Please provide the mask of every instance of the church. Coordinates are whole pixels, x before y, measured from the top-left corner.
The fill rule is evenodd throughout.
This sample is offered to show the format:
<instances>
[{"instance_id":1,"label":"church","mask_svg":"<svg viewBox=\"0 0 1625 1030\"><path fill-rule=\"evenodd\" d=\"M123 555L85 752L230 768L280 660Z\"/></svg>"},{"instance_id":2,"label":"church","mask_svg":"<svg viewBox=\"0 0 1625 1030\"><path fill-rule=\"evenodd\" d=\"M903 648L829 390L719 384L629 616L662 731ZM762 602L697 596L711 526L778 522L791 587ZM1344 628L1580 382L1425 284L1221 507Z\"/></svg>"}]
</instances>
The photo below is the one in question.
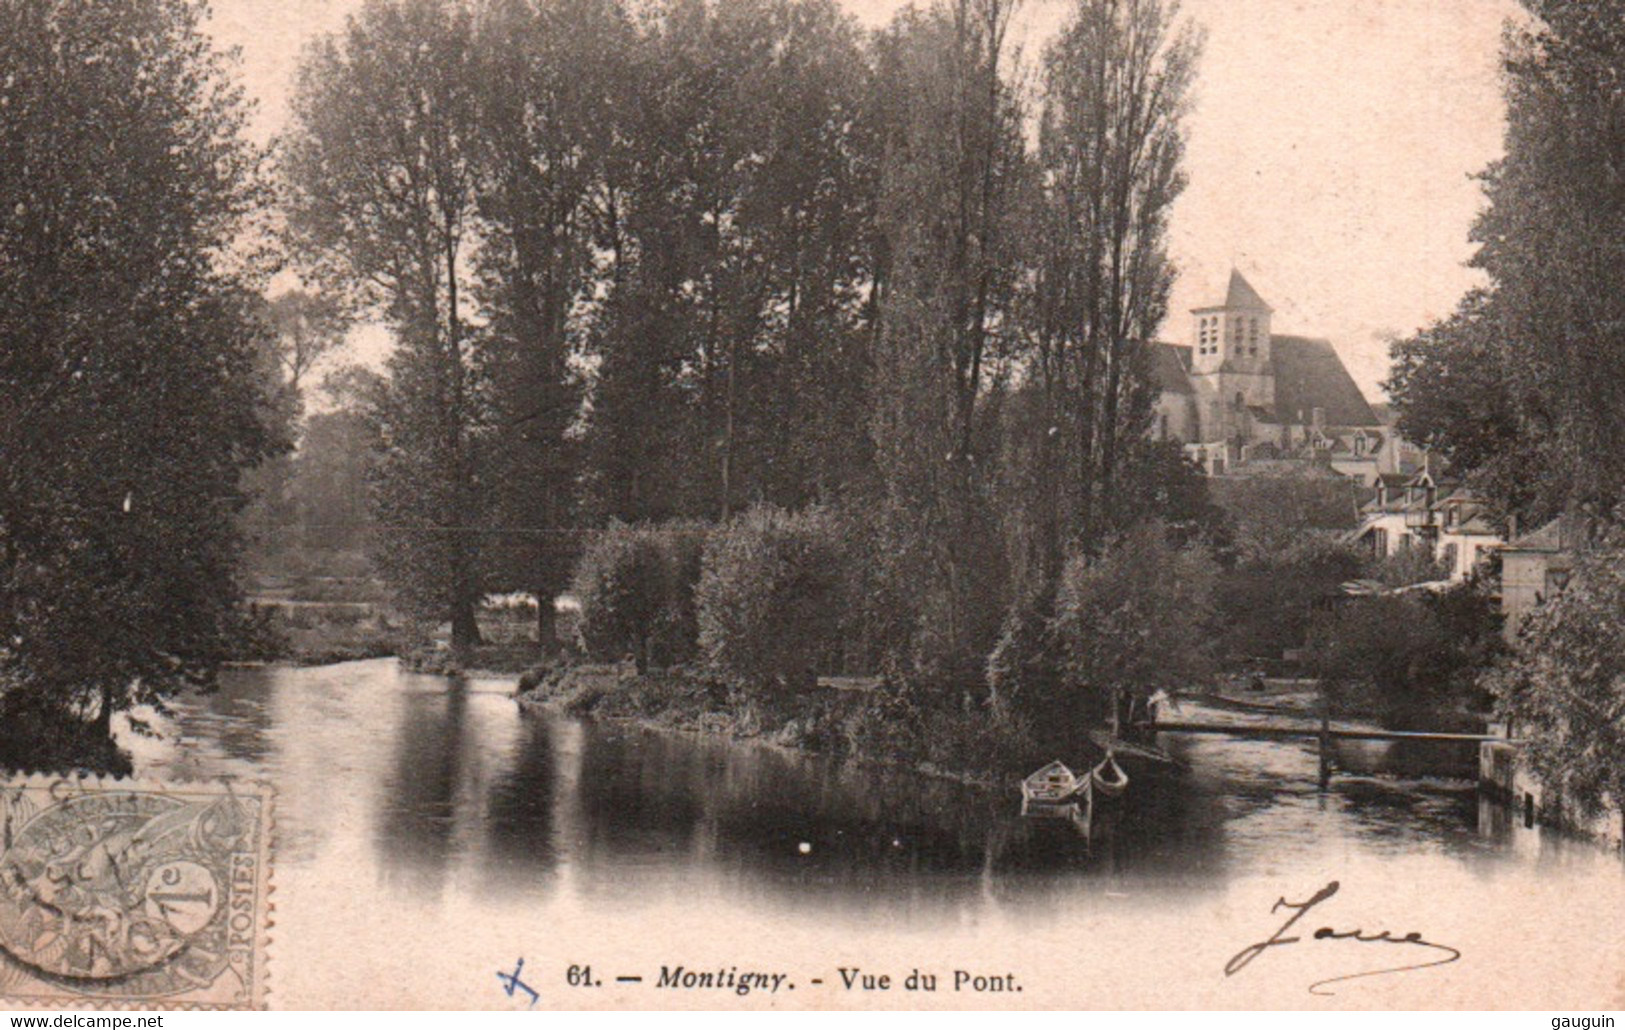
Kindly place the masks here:
<instances>
[{"instance_id":1,"label":"church","mask_svg":"<svg viewBox=\"0 0 1625 1030\"><path fill-rule=\"evenodd\" d=\"M1232 271L1224 302L1193 309L1191 344L1156 343L1151 346L1151 374L1159 392L1154 411L1153 436L1183 442L1187 453L1213 475L1235 474L1311 461L1371 484L1381 475L1399 472L1404 447L1371 407L1328 340L1272 333L1272 309L1238 271Z\"/></svg>"}]
</instances>

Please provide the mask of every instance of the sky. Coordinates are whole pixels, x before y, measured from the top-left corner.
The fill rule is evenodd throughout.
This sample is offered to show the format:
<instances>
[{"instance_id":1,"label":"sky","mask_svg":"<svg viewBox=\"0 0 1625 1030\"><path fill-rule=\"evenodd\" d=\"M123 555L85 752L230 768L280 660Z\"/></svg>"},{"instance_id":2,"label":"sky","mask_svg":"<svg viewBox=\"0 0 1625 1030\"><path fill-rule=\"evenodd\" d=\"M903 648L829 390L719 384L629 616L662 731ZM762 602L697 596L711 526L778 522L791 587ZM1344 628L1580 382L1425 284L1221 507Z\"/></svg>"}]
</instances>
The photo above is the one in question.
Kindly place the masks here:
<instances>
[{"instance_id":1,"label":"sky","mask_svg":"<svg viewBox=\"0 0 1625 1030\"><path fill-rule=\"evenodd\" d=\"M1184 0L1183 15L1206 27L1207 39L1189 122L1188 187L1172 213L1169 248L1179 273L1162 339L1190 342L1190 308L1221 299L1231 268L1239 269L1274 309L1274 331L1329 338L1367 395L1377 400L1388 366L1386 338L1407 335L1448 314L1480 277L1470 268L1469 228L1483 201L1475 175L1501 153L1503 124L1498 55L1503 25L1520 14L1515 0ZM303 44L341 26L362 0L215 0L211 30L221 44L240 48L244 82L259 105L253 131L263 139L281 130L287 115L287 95ZM1024 0L1017 35L1027 57L1036 57L1069 8L1069 0ZM902 5L900 0L841 0L862 23L879 27ZM357 334L355 357L376 359L388 343L377 330Z\"/></svg>"}]
</instances>

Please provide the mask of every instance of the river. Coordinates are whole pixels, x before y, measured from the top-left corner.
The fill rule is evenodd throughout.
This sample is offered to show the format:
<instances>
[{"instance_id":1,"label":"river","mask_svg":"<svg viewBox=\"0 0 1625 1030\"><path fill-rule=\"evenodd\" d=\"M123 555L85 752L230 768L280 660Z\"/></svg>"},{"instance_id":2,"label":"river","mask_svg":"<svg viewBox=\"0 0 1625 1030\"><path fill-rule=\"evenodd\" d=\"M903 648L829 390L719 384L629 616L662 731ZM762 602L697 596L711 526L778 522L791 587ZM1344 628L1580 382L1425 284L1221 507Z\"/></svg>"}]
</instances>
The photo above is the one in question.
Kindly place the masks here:
<instances>
[{"instance_id":1,"label":"river","mask_svg":"<svg viewBox=\"0 0 1625 1030\"><path fill-rule=\"evenodd\" d=\"M1465 957L1448 970L1364 980L1358 1004L1553 1004L1576 997L1575 961L1536 944L1553 925L1588 943L1586 992L1625 992L1617 919L1625 910L1625 865L1597 849L1515 826L1477 796L1468 754L1347 745L1332 790L1317 790L1314 745L1201 737L1168 742L1191 766L1183 777L1147 788L1140 801L1086 845L1061 824L1035 825L1017 818L1015 797L746 743L519 712L506 681L416 676L383 659L323 667L231 669L217 693L176 700L169 716L146 715L154 733L123 732L140 776L261 778L276 788L272 997L275 1007L524 1007L501 991L496 974L522 959L545 1004L717 1005L716 996L651 990L662 965L792 969L800 996L742 998L739 1004L851 1004L836 967L888 970L899 982L915 966L1020 973L1025 1005L1302 1005L1307 997L1283 959L1273 975L1223 976L1225 958L1275 926L1270 903L1340 880L1347 919L1430 920L1429 933L1452 937ZM867 1004L1009 1004L997 996L894 992L870 996ZM603 988L569 987L564 977L570 964L591 965ZM644 985L616 985L614 975L644 975Z\"/></svg>"}]
</instances>

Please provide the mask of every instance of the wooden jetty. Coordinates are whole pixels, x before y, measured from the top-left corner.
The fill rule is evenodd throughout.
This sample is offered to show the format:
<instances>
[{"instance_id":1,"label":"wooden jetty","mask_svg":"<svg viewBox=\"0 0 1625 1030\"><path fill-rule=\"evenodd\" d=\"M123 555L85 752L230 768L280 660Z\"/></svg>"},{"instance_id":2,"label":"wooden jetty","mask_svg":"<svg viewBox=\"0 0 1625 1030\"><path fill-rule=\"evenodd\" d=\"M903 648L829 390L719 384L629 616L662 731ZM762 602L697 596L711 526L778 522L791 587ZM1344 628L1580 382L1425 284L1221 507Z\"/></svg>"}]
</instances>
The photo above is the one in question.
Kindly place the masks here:
<instances>
[{"instance_id":1,"label":"wooden jetty","mask_svg":"<svg viewBox=\"0 0 1625 1030\"><path fill-rule=\"evenodd\" d=\"M1488 741L1507 742L1507 738L1492 735L1426 731L1402 731L1371 729L1323 728L1313 724L1291 725L1265 724L1232 724L1168 721L1139 724L1151 733L1207 734L1267 738L1318 738L1324 735L1330 739L1382 740L1411 740L1448 743L1480 743Z\"/></svg>"},{"instance_id":2,"label":"wooden jetty","mask_svg":"<svg viewBox=\"0 0 1625 1030\"><path fill-rule=\"evenodd\" d=\"M1334 727L1324 713L1318 723L1296 721L1281 723L1228 723L1183 721L1162 719L1158 713L1150 721L1137 724L1137 728L1149 733L1173 733L1197 735L1218 735L1246 738L1286 738L1313 739L1318 742L1319 782L1323 790L1329 785L1332 770L1331 759L1332 742L1338 740L1410 741L1434 743L1519 743L1496 735L1430 731L1411 731Z\"/></svg>"}]
</instances>

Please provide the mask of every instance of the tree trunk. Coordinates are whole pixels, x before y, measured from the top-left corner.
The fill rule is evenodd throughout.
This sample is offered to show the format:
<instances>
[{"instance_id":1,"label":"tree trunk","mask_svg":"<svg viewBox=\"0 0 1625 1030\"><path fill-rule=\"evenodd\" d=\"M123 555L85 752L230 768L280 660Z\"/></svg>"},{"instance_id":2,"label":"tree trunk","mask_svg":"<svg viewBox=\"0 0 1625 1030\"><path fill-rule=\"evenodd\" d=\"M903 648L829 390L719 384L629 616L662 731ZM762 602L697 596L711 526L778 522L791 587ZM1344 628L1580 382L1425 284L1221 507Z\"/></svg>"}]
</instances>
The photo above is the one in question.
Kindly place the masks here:
<instances>
[{"instance_id":1,"label":"tree trunk","mask_svg":"<svg viewBox=\"0 0 1625 1030\"><path fill-rule=\"evenodd\" d=\"M537 609L536 632L538 646L545 651L553 650L558 645L556 612L550 590L539 589L534 592L537 599Z\"/></svg>"},{"instance_id":2,"label":"tree trunk","mask_svg":"<svg viewBox=\"0 0 1625 1030\"><path fill-rule=\"evenodd\" d=\"M460 567L455 575L456 583L451 604L451 643L453 650L459 654L465 654L481 643L481 636L477 620L474 593L471 587L471 578L466 569L466 556L460 556L458 563Z\"/></svg>"},{"instance_id":3,"label":"tree trunk","mask_svg":"<svg viewBox=\"0 0 1625 1030\"><path fill-rule=\"evenodd\" d=\"M101 686L101 703L96 722L97 731L111 743L113 737L111 722L115 701L113 685L108 681Z\"/></svg>"}]
</instances>

